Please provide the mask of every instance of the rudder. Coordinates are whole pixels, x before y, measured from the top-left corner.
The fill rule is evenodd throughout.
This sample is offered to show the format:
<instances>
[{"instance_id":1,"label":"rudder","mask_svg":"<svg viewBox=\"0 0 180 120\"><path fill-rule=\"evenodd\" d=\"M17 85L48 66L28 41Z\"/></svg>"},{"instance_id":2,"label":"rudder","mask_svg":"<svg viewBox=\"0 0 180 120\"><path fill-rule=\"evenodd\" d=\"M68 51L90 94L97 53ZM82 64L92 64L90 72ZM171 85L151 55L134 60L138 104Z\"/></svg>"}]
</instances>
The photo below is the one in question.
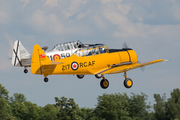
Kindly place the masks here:
<instances>
[{"instance_id":1,"label":"rudder","mask_svg":"<svg viewBox=\"0 0 180 120\"><path fill-rule=\"evenodd\" d=\"M22 44L19 40L18 40L14 42L14 45L12 57L12 61L11 62L13 66L19 67L30 66L30 62L29 61L31 60L31 56L28 52L24 47Z\"/></svg>"}]
</instances>

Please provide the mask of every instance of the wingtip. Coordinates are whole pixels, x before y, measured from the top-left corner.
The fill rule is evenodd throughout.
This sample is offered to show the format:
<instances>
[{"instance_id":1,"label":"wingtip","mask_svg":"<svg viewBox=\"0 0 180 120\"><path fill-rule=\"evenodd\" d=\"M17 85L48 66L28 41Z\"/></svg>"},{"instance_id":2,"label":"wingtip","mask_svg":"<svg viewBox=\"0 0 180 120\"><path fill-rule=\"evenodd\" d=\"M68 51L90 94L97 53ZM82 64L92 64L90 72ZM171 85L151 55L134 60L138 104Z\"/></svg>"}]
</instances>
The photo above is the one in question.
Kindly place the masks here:
<instances>
[{"instance_id":1,"label":"wingtip","mask_svg":"<svg viewBox=\"0 0 180 120\"><path fill-rule=\"evenodd\" d=\"M170 61L170 59L166 59L164 60L165 62Z\"/></svg>"}]
</instances>

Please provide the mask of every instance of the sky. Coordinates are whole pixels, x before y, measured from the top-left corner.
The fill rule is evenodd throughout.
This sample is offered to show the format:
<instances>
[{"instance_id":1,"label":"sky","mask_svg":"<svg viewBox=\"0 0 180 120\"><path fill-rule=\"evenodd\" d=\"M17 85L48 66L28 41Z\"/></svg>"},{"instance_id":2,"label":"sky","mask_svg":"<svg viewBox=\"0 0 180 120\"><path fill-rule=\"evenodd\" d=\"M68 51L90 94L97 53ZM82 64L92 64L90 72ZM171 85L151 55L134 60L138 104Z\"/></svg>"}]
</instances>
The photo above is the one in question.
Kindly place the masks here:
<instances>
[{"instance_id":1,"label":"sky","mask_svg":"<svg viewBox=\"0 0 180 120\"><path fill-rule=\"evenodd\" d=\"M154 93L162 95L165 93L168 99L173 89L180 88L180 53L180 1L178 0L123 0L18 0L14 1L10 0L0 0L0 55L0 75L1 77L0 82L9 92L10 97L15 93L23 93L29 102L35 103L39 106L44 106L48 104L55 104L55 100L54 97L60 97L64 96L68 98L74 98L75 102L81 107L86 107L95 108L97 103L97 97L103 95L103 93L111 94L118 93L127 93L129 96L131 93L140 94L142 92L148 95L148 99L147 102L151 102L151 106L155 103L153 97ZM41 47L48 46L50 51L56 44L66 42L79 40L83 43L88 44L102 43L107 45L109 48L116 49L122 48L124 42L128 43L128 46L134 49L138 55L139 61L144 62L159 59L168 59L171 61L154 64L146 67L143 73L140 69L135 69L127 72L127 74L133 81L133 87L129 89L125 88L123 84L124 78L123 73L111 75L105 75L106 79L111 83L107 89L102 89L100 86L100 80L96 79L94 75L87 75L81 80L72 75L56 75L48 76L49 80L49 83L44 83L44 76L31 74L30 69L28 74L24 74L24 68L12 67L11 62L12 48L15 40L20 40L26 49L31 53L34 45L38 43Z\"/></svg>"}]
</instances>

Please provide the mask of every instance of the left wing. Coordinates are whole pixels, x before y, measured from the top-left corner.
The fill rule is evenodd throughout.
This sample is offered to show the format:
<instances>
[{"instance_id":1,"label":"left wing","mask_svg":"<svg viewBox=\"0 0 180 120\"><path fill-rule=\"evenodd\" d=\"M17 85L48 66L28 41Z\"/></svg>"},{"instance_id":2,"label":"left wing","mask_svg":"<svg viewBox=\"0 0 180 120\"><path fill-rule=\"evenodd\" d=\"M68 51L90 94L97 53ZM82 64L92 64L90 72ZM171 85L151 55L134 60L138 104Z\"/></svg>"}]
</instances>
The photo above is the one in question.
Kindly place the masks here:
<instances>
[{"instance_id":1,"label":"left wing","mask_svg":"<svg viewBox=\"0 0 180 120\"><path fill-rule=\"evenodd\" d=\"M109 68L98 73L99 74L112 74L125 72L130 70L145 66L156 63L161 62L165 61L163 60L165 59L157 59L159 60L149 61L151 62L139 63L133 64L132 62L132 64L118 65L114 67L115 66L112 66Z\"/></svg>"}]
</instances>

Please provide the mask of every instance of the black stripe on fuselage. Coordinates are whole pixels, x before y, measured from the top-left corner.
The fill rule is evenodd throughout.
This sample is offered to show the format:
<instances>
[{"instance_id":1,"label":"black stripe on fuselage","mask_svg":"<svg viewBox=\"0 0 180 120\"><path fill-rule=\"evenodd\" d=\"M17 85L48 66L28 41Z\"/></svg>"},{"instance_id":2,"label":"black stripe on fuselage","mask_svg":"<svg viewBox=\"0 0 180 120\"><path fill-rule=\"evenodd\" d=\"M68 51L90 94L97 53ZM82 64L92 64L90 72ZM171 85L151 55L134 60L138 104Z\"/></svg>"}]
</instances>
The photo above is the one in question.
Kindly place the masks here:
<instances>
[{"instance_id":1,"label":"black stripe on fuselage","mask_svg":"<svg viewBox=\"0 0 180 120\"><path fill-rule=\"evenodd\" d=\"M127 48L125 49L109 49L109 53L118 52L130 50L133 50L131 48Z\"/></svg>"}]
</instances>

